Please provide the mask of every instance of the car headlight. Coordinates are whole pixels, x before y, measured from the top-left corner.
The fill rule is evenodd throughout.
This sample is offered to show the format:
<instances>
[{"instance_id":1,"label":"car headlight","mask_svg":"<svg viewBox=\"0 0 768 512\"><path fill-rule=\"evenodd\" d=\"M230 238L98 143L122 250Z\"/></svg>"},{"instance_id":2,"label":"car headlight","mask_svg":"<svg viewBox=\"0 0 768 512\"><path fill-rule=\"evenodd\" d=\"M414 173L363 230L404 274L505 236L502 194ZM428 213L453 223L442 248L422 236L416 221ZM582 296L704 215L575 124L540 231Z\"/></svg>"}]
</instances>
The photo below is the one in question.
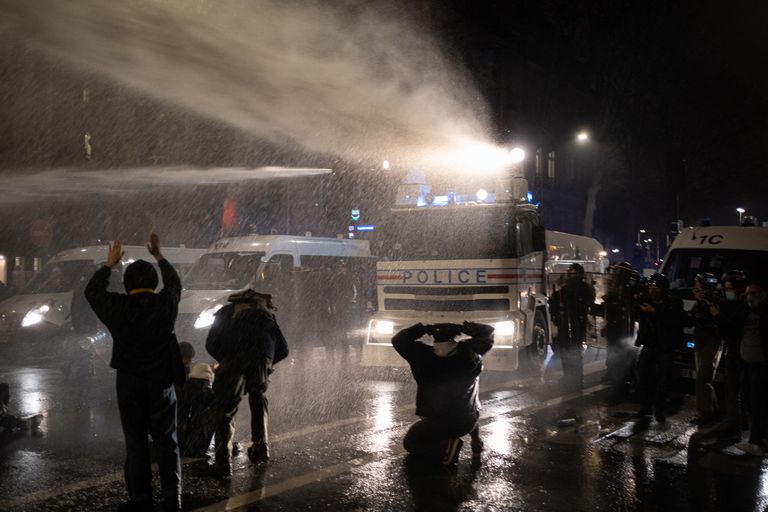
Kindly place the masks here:
<instances>
[{"instance_id":1,"label":"car headlight","mask_svg":"<svg viewBox=\"0 0 768 512\"><path fill-rule=\"evenodd\" d=\"M374 330L376 334L381 336L388 335L392 335L394 332L394 323L390 321L382 320L375 321Z\"/></svg>"},{"instance_id":2,"label":"car headlight","mask_svg":"<svg viewBox=\"0 0 768 512\"><path fill-rule=\"evenodd\" d=\"M48 305L43 305L32 309L26 314L22 320L21 325L23 327L27 327L32 326L38 324L44 320L44 314L48 312L50 308Z\"/></svg>"},{"instance_id":3,"label":"car headlight","mask_svg":"<svg viewBox=\"0 0 768 512\"><path fill-rule=\"evenodd\" d=\"M495 334L501 336L514 336L515 332L515 322L511 321L501 321L503 322L498 322L494 324Z\"/></svg>"},{"instance_id":4,"label":"car headlight","mask_svg":"<svg viewBox=\"0 0 768 512\"><path fill-rule=\"evenodd\" d=\"M210 327L214 323L215 317L215 313L223 306L220 304L218 304L213 307L205 310L200 313L194 323L194 328L199 329Z\"/></svg>"}]
</instances>

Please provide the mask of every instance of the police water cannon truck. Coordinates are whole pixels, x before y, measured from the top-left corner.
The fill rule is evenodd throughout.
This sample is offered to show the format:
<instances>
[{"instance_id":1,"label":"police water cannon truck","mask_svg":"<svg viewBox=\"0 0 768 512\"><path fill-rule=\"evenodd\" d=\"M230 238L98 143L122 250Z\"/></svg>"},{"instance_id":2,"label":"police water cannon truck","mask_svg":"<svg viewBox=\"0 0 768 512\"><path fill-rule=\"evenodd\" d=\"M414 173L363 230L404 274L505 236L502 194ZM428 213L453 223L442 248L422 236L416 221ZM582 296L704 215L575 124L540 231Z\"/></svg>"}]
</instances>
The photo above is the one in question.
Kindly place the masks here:
<instances>
[{"instance_id":1,"label":"police water cannon truck","mask_svg":"<svg viewBox=\"0 0 768 512\"><path fill-rule=\"evenodd\" d=\"M361 359L362 366L400 366L402 362L393 349L390 340L395 332L418 322L422 324L476 322L492 325L495 329L495 346L484 358L487 369L515 370L522 361L538 368L547 358L552 331L547 304L547 290L563 276L571 263L578 262L590 273L604 273L608 264L603 246L591 238L546 230L542 224L537 205L531 204L526 179L513 178L495 190L483 188L467 191L452 189L437 194L425 183L408 183L398 191L398 199L376 244L379 259L376 270L377 309L369 321Z\"/></svg>"}]
</instances>

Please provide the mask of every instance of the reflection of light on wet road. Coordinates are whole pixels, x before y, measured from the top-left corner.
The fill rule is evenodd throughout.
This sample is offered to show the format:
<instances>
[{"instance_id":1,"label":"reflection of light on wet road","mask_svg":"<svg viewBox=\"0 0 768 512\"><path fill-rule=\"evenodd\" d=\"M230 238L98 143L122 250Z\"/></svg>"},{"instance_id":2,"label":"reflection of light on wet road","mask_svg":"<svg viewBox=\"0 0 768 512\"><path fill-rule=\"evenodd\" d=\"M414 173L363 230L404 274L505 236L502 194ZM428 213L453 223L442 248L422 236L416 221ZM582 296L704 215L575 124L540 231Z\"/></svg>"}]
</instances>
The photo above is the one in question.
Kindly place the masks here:
<instances>
[{"instance_id":1,"label":"reflection of light on wet road","mask_svg":"<svg viewBox=\"0 0 768 512\"><path fill-rule=\"evenodd\" d=\"M490 423L481 430L481 435L485 443L487 449L500 454L509 454L511 446L510 439L510 422L507 420L501 420Z\"/></svg>"},{"instance_id":2,"label":"reflection of light on wet road","mask_svg":"<svg viewBox=\"0 0 768 512\"><path fill-rule=\"evenodd\" d=\"M22 415L40 414L41 410L41 406L43 398L43 394L39 391L41 387L40 378L34 370L20 375L20 389L17 396L12 396L12 400L16 399L19 406L19 410Z\"/></svg>"},{"instance_id":3,"label":"reflection of light on wet road","mask_svg":"<svg viewBox=\"0 0 768 512\"><path fill-rule=\"evenodd\" d=\"M373 400L372 404L373 406L372 416L374 420L374 427L372 432L368 435L367 450L374 452L385 450L390 444L393 432L393 415L394 411L393 394L390 390L381 390Z\"/></svg>"}]
</instances>

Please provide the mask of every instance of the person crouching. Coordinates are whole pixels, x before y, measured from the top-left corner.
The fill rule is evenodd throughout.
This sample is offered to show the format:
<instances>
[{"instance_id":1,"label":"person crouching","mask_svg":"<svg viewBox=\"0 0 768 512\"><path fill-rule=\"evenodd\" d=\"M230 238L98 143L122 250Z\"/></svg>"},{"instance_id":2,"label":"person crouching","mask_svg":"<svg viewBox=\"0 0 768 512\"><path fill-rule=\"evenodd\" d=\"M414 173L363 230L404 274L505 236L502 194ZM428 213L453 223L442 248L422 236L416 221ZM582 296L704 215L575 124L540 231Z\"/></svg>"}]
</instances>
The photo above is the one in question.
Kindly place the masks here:
<instances>
[{"instance_id":1,"label":"person crouching","mask_svg":"<svg viewBox=\"0 0 768 512\"><path fill-rule=\"evenodd\" d=\"M461 436L471 434L473 455L478 457L483 448L478 425L480 407L479 396L479 376L482 371L482 356L493 347L493 327L465 321L463 325L451 324L424 325L419 323L398 332L392 339L392 344L397 351L409 364L417 384L416 413L421 419L410 427L403 441L404 447L411 455L448 465L456 465L463 443ZM435 344L431 347L416 341L426 334L432 336ZM472 337L467 341L457 342L456 337L463 333Z\"/></svg>"}]
</instances>

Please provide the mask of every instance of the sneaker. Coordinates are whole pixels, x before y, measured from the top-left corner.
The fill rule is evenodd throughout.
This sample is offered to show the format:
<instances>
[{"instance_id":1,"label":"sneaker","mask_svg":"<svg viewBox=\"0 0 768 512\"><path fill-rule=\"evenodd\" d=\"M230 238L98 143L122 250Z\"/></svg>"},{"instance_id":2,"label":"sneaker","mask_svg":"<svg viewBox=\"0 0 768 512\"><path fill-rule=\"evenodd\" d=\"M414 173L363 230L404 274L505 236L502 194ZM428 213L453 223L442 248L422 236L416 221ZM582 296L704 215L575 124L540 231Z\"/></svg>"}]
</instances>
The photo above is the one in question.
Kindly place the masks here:
<instances>
[{"instance_id":1,"label":"sneaker","mask_svg":"<svg viewBox=\"0 0 768 512\"><path fill-rule=\"evenodd\" d=\"M247 453L250 460L253 464L266 463L269 459L269 451L267 443L260 443L258 444L254 444L249 448Z\"/></svg>"},{"instance_id":2,"label":"sneaker","mask_svg":"<svg viewBox=\"0 0 768 512\"><path fill-rule=\"evenodd\" d=\"M735 445L736 448L746 453L757 457L761 457L766 456L766 454L761 447L757 444L749 442L743 442Z\"/></svg>"},{"instance_id":3,"label":"sneaker","mask_svg":"<svg viewBox=\"0 0 768 512\"><path fill-rule=\"evenodd\" d=\"M443 447L443 456L441 460L442 464L447 466L449 465L457 465L460 452L464 442L459 438L452 438L444 442Z\"/></svg>"}]
</instances>

